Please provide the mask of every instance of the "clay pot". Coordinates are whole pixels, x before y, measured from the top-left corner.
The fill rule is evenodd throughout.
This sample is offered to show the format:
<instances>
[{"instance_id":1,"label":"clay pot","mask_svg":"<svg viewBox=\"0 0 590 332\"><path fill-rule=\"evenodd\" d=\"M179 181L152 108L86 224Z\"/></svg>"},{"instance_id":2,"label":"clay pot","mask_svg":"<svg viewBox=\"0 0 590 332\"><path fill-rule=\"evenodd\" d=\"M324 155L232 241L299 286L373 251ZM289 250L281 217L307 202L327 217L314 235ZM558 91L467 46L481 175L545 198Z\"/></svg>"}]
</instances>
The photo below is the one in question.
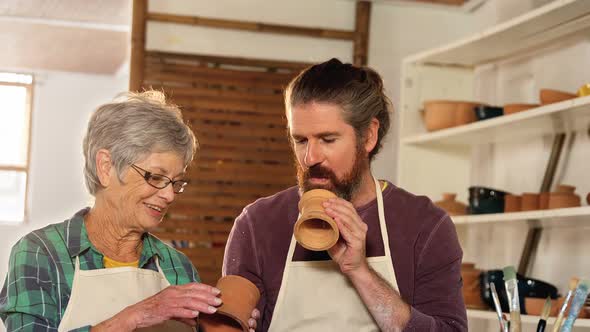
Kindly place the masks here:
<instances>
[{"instance_id":1,"label":"clay pot","mask_svg":"<svg viewBox=\"0 0 590 332\"><path fill-rule=\"evenodd\" d=\"M505 197L504 212L516 212L521 210L521 204L522 204L521 200L521 196L508 194Z\"/></svg>"},{"instance_id":2,"label":"clay pot","mask_svg":"<svg viewBox=\"0 0 590 332\"><path fill-rule=\"evenodd\" d=\"M543 308L545 302L545 298L539 298L525 297L525 307L527 315L541 316ZM555 317L558 315L559 311L565 300L565 297L558 297L560 298L550 300L552 301L549 317ZM585 318L588 316L586 311L583 307L579 314L577 318ZM569 305L565 313L565 317L567 317L570 307L569 309Z\"/></svg>"},{"instance_id":3,"label":"clay pot","mask_svg":"<svg viewBox=\"0 0 590 332\"><path fill-rule=\"evenodd\" d=\"M457 194L453 193L443 193L443 200L433 203L442 209L446 211L449 216L453 216L466 215L467 213L467 205L459 202L455 200Z\"/></svg>"},{"instance_id":4,"label":"clay pot","mask_svg":"<svg viewBox=\"0 0 590 332\"><path fill-rule=\"evenodd\" d=\"M481 103L459 101L441 100L435 100L433 101L428 101L424 103L424 120L427 131L433 131L453 127L470 123L476 121L476 115L474 109L477 106Z\"/></svg>"},{"instance_id":5,"label":"clay pot","mask_svg":"<svg viewBox=\"0 0 590 332\"><path fill-rule=\"evenodd\" d=\"M540 206L540 195L536 193L523 193L522 196L522 200L521 211L528 211L539 210Z\"/></svg>"},{"instance_id":6,"label":"clay pot","mask_svg":"<svg viewBox=\"0 0 590 332\"><path fill-rule=\"evenodd\" d=\"M555 103L575 98L577 98L577 95L575 94L570 93L556 90L546 89L541 89L540 92L540 100L543 105Z\"/></svg>"},{"instance_id":7,"label":"clay pot","mask_svg":"<svg viewBox=\"0 0 590 332\"><path fill-rule=\"evenodd\" d=\"M580 196L576 195L574 186L566 185L559 185L556 189L556 191L550 193L549 198L548 209L564 208L577 207L581 205L581 200Z\"/></svg>"},{"instance_id":8,"label":"clay pot","mask_svg":"<svg viewBox=\"0 0 590 332\"><path fill-rule=\"evenodd\" d=\"M318 251L326 250L332 247L339 240L339 230L334 220L325 213L322 203L331 198L336 198L335 194L327 190L321 189L315 189L304 193L301 198L298 206L301 215L295 224L294 229L294 234L295 238L300 245L309 250Z\"/></svg>"},{"instance_id":9,"label":"clay pot","mask_svg":"<svg viewBox=\"0 0 590 332\"><path fill-rule=\"evenodd\" d=\"M474 309L486 309L487 305L483 301L481 297L481 289L480 276L482 272L481 270L475 268L475 265L471 263L463 263L461 267L461 277L463 281L463 285L462 292L465 304L467 308Z\"/></svg>"},{"instance_id":10,"label":"clay pot","mask_svg":"<svg viewBox=\"0 0 590 332\"><path fill-rule=\"evenodd\" d=\"M249 332L248 320L251 316L253 310L259 301L260 295L258 288L250 281L242 277L234 275L228 275L219 279L216 287L221 290L220 298L224 301L215 314L206 314L200 315L200 326L206 332Z\"/></svg>"},{"instance_id":11,"label":"clay pot","mask_svg":"<svg viewBox=\"0 0 590 332\"><path fill-rule=\"evenodd\" d=\"M541 105L537 104L508 104L504 106L504 115L507 115L512 114L539 107Z\"/></svg>"},{"instance_id":12,"label":"clay pot","mask_svg":"<svg viewBox=\"0 0 590 332\"><path fill-rule=\"evenodd\" d=\"M549 208L549 201L550 193L548 192L541 192L539 195L539 209L544 210Z\"/></svg>"}]
</instances>

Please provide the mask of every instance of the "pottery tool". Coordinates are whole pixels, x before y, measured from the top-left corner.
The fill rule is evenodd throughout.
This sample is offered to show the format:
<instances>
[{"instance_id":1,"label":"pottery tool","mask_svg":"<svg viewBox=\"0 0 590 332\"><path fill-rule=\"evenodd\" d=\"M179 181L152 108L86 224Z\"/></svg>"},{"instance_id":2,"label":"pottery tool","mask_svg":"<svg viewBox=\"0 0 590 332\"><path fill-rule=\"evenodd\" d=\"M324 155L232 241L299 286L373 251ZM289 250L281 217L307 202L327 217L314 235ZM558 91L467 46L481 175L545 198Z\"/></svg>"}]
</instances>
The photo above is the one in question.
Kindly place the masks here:
<instances>
[{"instance_id":1,"label":"pottery tool","mask_svg":"<svg viewBox=\"0 0 590 332\"><path fill-rule=\"evenodd\" d=\"M503 269L505 287L509 305L510 313L510 332L521 332L520 306L520 302L517 284L516 269L512 266L508 266Z\"/></svg>"},{"instance_id":2,"label":"pottery tool","mask_svg":"<svg viewBox=\"0 0 590 332\"><path fill-rule=\"evenodd\" d=\"M501 308L498 295L494 283L490 283L489 285L491 290L492 297L494 304L495 309L497 314L500 326L501 331L505 331L505 326Z\"/></svg>"},{"instance_id":3,"label":"pottery tool","mask_svg":"<svg viewBox=\"0 0 590 332\"><path fill-rule=\"evenodd\" d=\"M551 298L547 297L545 302L541 316L541 318L539 321L537 328L537 332L544 332L549 314L550 314L551 306Z\"/></svg>"},{"instance_id":4,"label":"pottery tool","mask_svg":"<svg viewBox=\"0 0 590 332\"><path fill-rule=\"evenodd\" d=\"M576 288L578 284L579 280L577 277L572 277L569 282L569 289L566 295L566 297L561 307L557 317L554 324L552 332L558 332L560 328L563 321L564 315L572 295Z\"/></svg>"},{"instance_id":5,"label":"pottery tool","mask_svg":"<svg viewBox=\"0 0 590 332\"><path fill-rule=\"evenodd\" d=\"M563 332L571 332L575 321L578 315L584 304L590 290L589 288L590 284L590 280L581 280L578 284L575 291L574 290L572 301L568 315L563 324L560 331Z\"/></svg>"}]
</instances>

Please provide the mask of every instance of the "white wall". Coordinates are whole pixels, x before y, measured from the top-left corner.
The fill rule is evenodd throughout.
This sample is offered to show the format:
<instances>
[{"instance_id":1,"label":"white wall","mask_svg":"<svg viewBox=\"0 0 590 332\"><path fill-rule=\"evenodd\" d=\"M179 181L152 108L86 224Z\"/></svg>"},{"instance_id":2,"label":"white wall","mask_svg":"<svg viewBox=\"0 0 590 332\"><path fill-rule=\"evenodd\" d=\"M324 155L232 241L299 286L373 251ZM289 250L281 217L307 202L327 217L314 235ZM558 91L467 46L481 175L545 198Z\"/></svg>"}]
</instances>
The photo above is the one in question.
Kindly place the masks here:
<instances>
[{"instance_id":1,"label":"white wall","mask_svg":"<svg viewBox=\"0 0 590 332\"><path fill-rule=\"evenodd\" d=\"M51 223L61 222L91 202L91 196L87 194L83 181L83 171L82 140L90 114L99 105L109 101L117 94L127 89L128 75L106 76L51 72L35 74L34 100L32 114L32 131L29 186L28 209L29 214L25 223L18 225L0 225L0 281L2 285L7 271L10 248L22 236L28 232ZM0 332L5 328L0 322Z\"/></svg>"}]
</instances>

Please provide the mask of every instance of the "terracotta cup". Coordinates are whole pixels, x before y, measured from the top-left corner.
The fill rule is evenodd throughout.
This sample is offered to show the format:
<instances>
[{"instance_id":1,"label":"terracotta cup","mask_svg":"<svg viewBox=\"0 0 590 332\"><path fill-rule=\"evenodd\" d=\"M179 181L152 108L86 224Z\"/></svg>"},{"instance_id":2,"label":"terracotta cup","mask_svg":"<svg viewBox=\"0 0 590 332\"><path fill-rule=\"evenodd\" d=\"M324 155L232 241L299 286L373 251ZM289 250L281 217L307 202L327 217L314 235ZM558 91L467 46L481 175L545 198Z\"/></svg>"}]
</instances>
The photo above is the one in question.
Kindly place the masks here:
<instances>
[{"instance_id":1,"label":"terracotta cup","mask_svg":"<svg viewBox=\"0 0 590 332\"><path fill-rule=\"evenodd\" d=\"M486 309L487 305L483 301L481 297L481 291L480 276L482 272L481 270L475 268L475 265L471 263L463 263L461 267L461 275L463 282L462 292L464 300L466 307L472 309Z\"/></svg>"},{"instance_id":2,"label":"terracotta cup","mask_svg":"<svg viewBox=\"0 0 590 332\"><path fill-rule=\"evenodd\" d=\"M336 198L335 194L327 190L321 189L315 189L304 193L301 198L298 206L301 214L294 227L294 234L295 238L300 245L309 250L318 251L326 250L332 247L339 240L339 231L335 221L325 213L322 203L331 198Z\"/></svg>"},{"instance_id":3,"label":"terracotta cup","mask_svg":"<svg viewBox=\"0 0 590 332\"><path fill-rule=\"evenodd\" d=\"M526 211L539 210L540 204L540 195L536 193L524 193L522 194L521 207L521 211Z\"/></svg>"},{"instance_id":4,"label":"terracotta cup","mask_svg":"<svg viewBox=\"0 0 590 332\"><path fill-rule=\"evenodd\" d=\"M248 320L251 316L253 310L259 301L260 295L258 288L248 280L242 277L234 275L228 275L219 279L216 287L221 290L220 298L224 301L215 314L206 314L200 315L199 323L204 332L249 332Z\"/></svg>"},{"instance_id":5,"label":"terracotta cup","mask_svg":"<svg viewBox=\"0 0 590 332\"><path fill-rule=\"evenodd\" d=\"M514 212L521 211L521 204L522 204L521 200L522 200L521 196L517 195L506 194L505 197L504 212Z\"/></svg>"}]
</instances>

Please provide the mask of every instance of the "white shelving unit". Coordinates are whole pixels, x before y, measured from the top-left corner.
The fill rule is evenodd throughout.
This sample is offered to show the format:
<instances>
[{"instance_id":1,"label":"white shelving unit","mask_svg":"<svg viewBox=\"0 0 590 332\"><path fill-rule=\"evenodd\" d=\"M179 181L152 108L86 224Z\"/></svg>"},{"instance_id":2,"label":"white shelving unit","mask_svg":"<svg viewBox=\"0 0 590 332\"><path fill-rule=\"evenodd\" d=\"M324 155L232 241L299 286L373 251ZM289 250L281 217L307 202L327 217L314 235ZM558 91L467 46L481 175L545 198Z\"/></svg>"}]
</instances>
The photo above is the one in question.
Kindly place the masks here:
<instances>
[{"instance_id":1,"label":"white shelving unit","mask_svg":"<svg viewBox=\"0 0 590 332\"><path fill-rule=\"evenodd\" d=\"M467 202L467 189L470 185L473 149L483 144L512 142L539 138L545 135L587 129L590 122L590 97L584 97L544 106L518 113L457 127L427 133L423 124L421 111L424 101L441 99L474 101L476 67L530 55L569 39L590 35L590 0L556 0L542 7L470 37L438 48L407 57L402 63L402 80L399 147L398 151L397 184L411 192L428 196L437 201L445 191L457 193L460 201ZM459 228L487 224L507 226L529 224L549 228L567 226L590 225L590 207L585 206L577 208L547 210L500 214L476 215L453 217L455 223ZM490 321L498 320L494 312L489 311L468 310L468 317ZM533 330L538 317L524 315L525 331ZM576 322L576 330L586 331L590 329L590 319L581 319Z\"/></svg>"}]
</instances>

